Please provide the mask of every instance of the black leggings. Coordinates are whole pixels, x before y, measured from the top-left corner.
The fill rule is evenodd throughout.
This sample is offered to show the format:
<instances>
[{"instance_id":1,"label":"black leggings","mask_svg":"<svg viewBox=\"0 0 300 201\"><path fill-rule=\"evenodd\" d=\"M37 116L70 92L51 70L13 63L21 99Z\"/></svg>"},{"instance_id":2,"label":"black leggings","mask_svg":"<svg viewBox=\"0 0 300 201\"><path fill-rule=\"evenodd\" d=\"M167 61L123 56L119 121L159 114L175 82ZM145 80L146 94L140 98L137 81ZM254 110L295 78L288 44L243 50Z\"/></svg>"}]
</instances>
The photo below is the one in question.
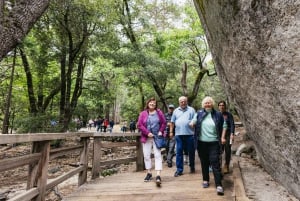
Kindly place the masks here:
<instances>
[{"instance_id":1,"label":"black leggings","mask_svg":"<svg viewBox=\"0 0 300 201\"><path fill-rule=\"evenodd\" d=\"M211 165L213 172L216 186L222 186L221 179L222 181L222 177L220 163L221 148L219 143L218 141L214 142L206 142L198 141L197 149L199 157L200 158L202 171L203 181L208 181L209 183L209 166Z\"/></svg>"}]
</instances>

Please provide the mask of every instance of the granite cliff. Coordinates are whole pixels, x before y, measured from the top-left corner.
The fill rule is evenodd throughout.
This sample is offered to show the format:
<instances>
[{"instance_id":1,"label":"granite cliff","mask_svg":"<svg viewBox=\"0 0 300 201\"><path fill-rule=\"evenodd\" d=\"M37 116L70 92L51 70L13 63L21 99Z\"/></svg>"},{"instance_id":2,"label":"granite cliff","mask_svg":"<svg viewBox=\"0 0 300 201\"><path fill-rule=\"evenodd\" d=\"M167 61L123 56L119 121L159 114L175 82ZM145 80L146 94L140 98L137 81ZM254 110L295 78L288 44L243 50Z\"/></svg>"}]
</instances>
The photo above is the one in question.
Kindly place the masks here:
<instances>
[{"instance_id":1,"label":"granite cliff","mask_svg":"<svg viewBox=\"0 0 300 201\"><path fill-rule=\"evenodd\" d=\"M279 182L298 198L300 197L300 96L300 0L294 0L246 0L226 0L222 1L212 0L193 0L205 31L218 74L226 92L235 106L250 138L254 141L259 159L264 168Z\"/></svg>"}]
</instances>

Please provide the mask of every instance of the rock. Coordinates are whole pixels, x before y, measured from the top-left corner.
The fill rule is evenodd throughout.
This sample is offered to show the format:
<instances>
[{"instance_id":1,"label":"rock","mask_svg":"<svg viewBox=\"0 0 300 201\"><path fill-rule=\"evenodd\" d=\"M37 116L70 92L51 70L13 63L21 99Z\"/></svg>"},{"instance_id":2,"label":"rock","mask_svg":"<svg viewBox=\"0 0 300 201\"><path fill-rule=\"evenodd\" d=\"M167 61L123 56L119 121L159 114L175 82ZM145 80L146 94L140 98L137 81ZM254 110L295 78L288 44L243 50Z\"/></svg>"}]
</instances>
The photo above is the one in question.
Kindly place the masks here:
<instances>
[{"instance_id":1,"label":"rock","mask_svg":"<svg viewBox=\"0 0 300 201\"><path fill-rule=\"evenodd\" d=\"M212 54L216 69L227 95L233 103L250 138L255 142L258 158L264 169L298 198L300 198L300 141L299 137L300 127L300 38L300 4L299 0L288 0L260 1L256 0L246 1L211 1L193 0L203 25Z\"/></svg>"}]
</instances>

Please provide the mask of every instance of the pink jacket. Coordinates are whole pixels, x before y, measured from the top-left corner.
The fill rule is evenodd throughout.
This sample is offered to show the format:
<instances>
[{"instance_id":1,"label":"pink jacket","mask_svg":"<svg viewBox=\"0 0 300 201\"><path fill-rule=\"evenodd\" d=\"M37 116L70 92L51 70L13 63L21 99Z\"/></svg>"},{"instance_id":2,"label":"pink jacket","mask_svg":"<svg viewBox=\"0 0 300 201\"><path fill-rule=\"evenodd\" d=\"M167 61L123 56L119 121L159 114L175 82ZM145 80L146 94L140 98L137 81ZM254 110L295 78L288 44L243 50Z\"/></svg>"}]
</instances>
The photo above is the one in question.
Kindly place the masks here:
<instances>
[{"instance_id":1,"label":"pink jacket","mask_svg":"<svg viewBox=\"0 0 300 201\"><path fill-rule=\"evenodd\" d=\"M149 116L148 110L145 110L141 112L138 119L138 127L141 132L141 139L140 139L142 143L145 143L147 141L148 135L150 132L147 128L147 124L148 114ZM160 121L160 126L159 130L166 138L166 133L164 133L164 131L166 127L166 120L163 113L160 109L155 110L157 111L158 117Z\"/></svg>"}]
</instances>

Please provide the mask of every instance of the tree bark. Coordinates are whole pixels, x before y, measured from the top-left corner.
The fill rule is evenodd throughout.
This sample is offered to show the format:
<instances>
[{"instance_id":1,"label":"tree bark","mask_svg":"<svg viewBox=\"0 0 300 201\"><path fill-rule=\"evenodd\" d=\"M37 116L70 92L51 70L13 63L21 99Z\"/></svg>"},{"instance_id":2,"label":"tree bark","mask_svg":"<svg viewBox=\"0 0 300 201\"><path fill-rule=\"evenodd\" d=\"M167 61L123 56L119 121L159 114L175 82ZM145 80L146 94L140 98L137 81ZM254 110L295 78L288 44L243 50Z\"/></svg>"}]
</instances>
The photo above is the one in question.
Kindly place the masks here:
<instances>
[{"instance_id":1,"label":"tree bark","mask_svg":"<svg viewBox=\"0 0 300 201\"><path fill-rule=\"evenodd\" d=\"M50 0L18 0L12 7L11 9L7 9L3 3L3 1L0 5L0 31L0 61L5 57L7 53L13 49L19 43L20 43L33 26L34 24L44 12L47 8L49 4Z\"/></svg>"}]
</instances>

